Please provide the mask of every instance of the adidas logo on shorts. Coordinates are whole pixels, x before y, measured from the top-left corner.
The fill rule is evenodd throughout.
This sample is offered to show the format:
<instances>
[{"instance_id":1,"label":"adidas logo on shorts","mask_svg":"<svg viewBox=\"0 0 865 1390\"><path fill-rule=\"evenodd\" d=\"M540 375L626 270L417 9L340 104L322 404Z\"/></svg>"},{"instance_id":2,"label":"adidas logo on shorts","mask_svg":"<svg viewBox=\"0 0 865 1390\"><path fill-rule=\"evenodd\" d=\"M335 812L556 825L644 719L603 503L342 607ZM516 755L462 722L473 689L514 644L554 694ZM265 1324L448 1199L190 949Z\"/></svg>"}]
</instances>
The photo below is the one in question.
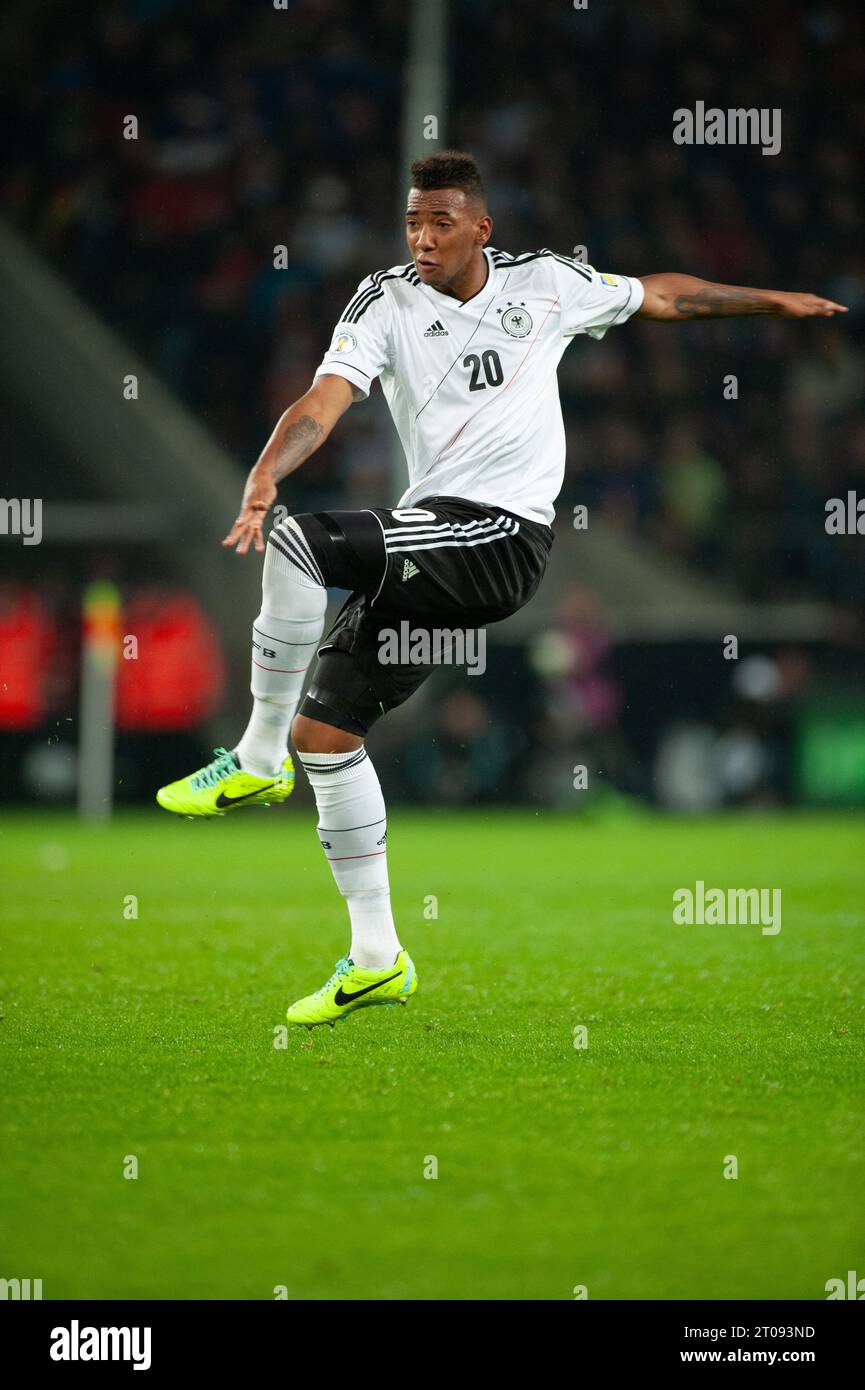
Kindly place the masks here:
<instances>
[{"instance_id":1,"label":"adidas logo on shorts","mask_svg":"<svg viewBox=\"0 0 865 1390\"><path fill-rule=\"evenodd\" d=\"M420 573L418 567L408 559L405 559L403 569L402 580L404 582Z\"/></svg>"},{"instance_id":2,"label":"adidas logo on shorts","mask_svg":"<svg viewBox=\"0 0 865 1390\"><path fill-rule=\"evenodd\" d=\"M442 325L440 321L436 320L425 332L423 336L428 338L433 337L448 336L448 330Z\"/></svg>"}]
</instances>

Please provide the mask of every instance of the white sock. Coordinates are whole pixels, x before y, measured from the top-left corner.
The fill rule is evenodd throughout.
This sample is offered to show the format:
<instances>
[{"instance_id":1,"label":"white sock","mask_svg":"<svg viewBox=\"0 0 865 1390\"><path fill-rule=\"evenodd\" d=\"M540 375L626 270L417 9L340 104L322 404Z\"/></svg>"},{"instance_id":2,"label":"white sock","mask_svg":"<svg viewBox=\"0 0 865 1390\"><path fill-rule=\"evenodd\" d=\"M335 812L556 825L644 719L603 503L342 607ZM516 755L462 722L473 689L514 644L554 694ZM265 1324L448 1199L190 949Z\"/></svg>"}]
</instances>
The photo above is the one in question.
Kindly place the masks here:
<instances>
[{"instance_id":1,"label":"white sock","mask_svg":"<svg viewBox=\"0 0 865 1390\"><path fill-rule=\"evenodd\" d=\"M252 674L251 683L254 705L249 724L235 750L242 768L254 775L268 777L277 774L285 757L290 726L301 695L306 672L322 636L327 598L320 571L298 525L290 518L274 531L267 545L262 582L262 609L253 626Z\"/></svg>"},{"instance_id":2,"label":"white sock","mask_svg":"<svg viewBox=\"0 0 865 1390\"><path fill-rule=\"evenodd\" d=\"M386 811L378 777L364 747L352 752L329 754L305 753L298 755L314 791L319 814L318 834L340 893L347 899L352 931L350 958L358 966L378 970L393 964L401 948L391 912L386 850Z\"/></svg>"}]
</instances>

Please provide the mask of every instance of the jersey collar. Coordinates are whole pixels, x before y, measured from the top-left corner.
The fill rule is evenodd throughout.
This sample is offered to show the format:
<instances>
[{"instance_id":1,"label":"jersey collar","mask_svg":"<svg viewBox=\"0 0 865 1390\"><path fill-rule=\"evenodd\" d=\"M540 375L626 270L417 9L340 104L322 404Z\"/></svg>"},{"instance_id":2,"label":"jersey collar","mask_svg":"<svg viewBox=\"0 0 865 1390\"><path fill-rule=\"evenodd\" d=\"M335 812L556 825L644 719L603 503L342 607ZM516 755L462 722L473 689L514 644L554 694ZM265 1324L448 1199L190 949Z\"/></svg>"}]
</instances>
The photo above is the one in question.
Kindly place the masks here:
<instances>
[{"instance_id":1,"label":"jersey collar","mask_svg":"<svg viewBox=\"0 0 865 1390\"><path fill-rule=\"evenodd\" d=\"M483 252L488 268L486 283L464 302L420 282L418 288L439 308L448 307L456 311L470 305L473 310L483 309L496 292L496 280L498 272L489 247L484 247Z\"/></svg>"}]
</instances>

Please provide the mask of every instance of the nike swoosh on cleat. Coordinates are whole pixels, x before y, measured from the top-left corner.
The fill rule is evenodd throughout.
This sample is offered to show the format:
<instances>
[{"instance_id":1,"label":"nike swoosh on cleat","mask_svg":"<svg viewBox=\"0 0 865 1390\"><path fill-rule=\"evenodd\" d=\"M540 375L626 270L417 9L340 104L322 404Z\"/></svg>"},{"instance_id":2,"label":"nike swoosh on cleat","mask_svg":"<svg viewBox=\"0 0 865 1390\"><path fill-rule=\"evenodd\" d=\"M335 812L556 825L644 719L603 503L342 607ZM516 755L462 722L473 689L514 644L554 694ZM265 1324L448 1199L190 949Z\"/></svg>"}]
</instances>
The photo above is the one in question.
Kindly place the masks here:
<instances>
[{"instance_id":1,"label":"nike swoosh on cleat","mask_svg":"<svg viewBox=\"0 0 865 1390\"><path fill-rule=\"evenodd\" d=\"M277 784L275 782L247 794L237 797L227 797L221 792L216 800L215 805L221 808L237 804L273 787Z\"/></svg>"},{"instance_id":2,"label":"nike swoosh on cleat","mask_svg":"<svg viewBox=\"0 0 865 1390\"><path fill-rule=\"evenodd\" d=\"M378 981L373 984L351 994L345 994L340 985L334 997L334 1003L338 1005L346 1004L388 983L397 978L401 972L396 972L396 974L383 981Z\"/></svg>"}]
</instances>

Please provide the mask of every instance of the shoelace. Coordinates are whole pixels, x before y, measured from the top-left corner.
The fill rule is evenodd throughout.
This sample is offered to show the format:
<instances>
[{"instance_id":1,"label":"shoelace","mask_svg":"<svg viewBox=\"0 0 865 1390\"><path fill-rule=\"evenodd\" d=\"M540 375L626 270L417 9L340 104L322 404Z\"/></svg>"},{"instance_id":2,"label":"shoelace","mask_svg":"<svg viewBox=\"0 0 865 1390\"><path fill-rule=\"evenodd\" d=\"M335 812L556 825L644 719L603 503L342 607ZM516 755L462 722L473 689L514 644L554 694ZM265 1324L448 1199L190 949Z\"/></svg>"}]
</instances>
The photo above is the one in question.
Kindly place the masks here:
<instances>
[{"instance_id":1,"label":"shoelace","mask_svg":"<svg viewBox=\"0 0 865 1390\"><path fill-rule=\"evenodd\" d=\"M224 748L214 748L215 759L193 777L191 784L193 789L197 791L207 787L211 787L238 770L232 752Z\"/></svg>"},{"instance_id":2,"label":"shoelace","mask_svg":"<svg viewBox=\"0 0 865 1390\"><path fill-rule=\"evenodd\" d=\"M319 989L314 993L314 997L318 997L323 996L336 981L347 973L353 965L347 956L340 959L337 963L334 972L327 982Z\"/></svg>"}]
</instances>

